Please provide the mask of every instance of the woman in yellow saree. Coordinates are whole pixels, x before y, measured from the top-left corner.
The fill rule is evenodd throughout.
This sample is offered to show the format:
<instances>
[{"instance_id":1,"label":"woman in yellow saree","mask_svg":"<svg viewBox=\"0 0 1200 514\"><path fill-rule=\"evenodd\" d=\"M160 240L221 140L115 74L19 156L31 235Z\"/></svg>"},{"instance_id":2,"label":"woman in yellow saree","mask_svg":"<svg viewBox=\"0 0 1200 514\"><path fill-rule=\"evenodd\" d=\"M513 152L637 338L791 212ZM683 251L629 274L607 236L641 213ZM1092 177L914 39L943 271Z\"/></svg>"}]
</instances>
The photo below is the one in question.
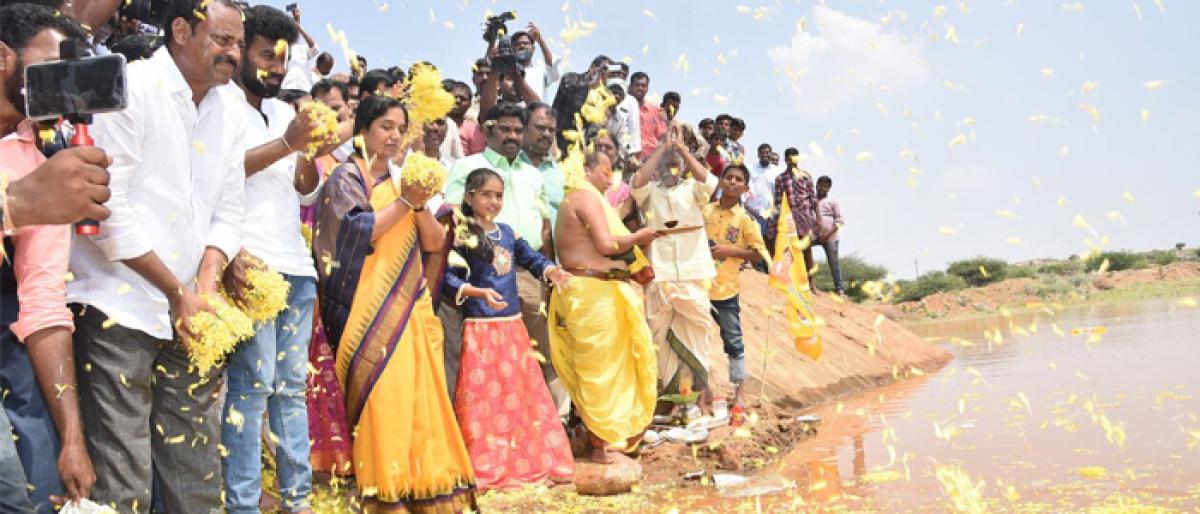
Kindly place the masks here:
<instances>
[{"instance_id":1,"label":"woman in yellow saree","mask_svg":"<svg viewBox=\"0 0 1200 514\"><path fill-rule=\"evenodd\" d=\"M429 290L436 290L444 270L438 265L444 230L424 206L432 192L418 184L402 183L392 161L401 151L408 116L399 102L389 97L371 96L357 107L355 125L356 154L332 173L321 194L314 251L319 267L322 316L331 341L336 341L336 372L345 393L347 420L354 429L353 452L357 485L370 511L457 512L476 509L473 469L447 394L442 359L442 328L432 309Z\"/></svg>"}]
</instances>

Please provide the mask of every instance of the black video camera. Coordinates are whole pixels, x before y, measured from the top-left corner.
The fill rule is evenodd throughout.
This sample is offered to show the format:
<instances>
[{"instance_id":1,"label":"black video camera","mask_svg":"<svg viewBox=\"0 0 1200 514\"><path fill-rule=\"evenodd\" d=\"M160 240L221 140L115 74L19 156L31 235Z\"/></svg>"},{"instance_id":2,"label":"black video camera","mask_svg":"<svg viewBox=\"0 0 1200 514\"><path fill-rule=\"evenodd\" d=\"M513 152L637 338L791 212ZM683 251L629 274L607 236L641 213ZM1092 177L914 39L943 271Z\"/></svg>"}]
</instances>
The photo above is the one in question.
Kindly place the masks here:
<instances>
[{"instance_id":1,"label":"black video camera","mask_svg":"<svg viewBox=\"0 0 1200 514\"><path fill-rule=\"evenodd\" d=\"M168 24L169 8L170 1L162 0L126 0L120 3L118 10L119 15L123 18L138 20L144 24L159 28L164 27Z\"/></svg>"},{"instance_id":2,"label":"black video camera","mask_svg":"<svg viewBox=\"0 0 1200 514\"><path fill-rule=\"evenodd\" d=\"M508 11L486 18L483 37L490 45L495 44L497 48L497 55L489 59L492 70L499 72L512 71L516 70L521 62L526 62L533 56L531 51L518 52L514 48L511 37L507 32L506 23L516 19L516 13L512 11Z\"/></svg>"}]
</instances>

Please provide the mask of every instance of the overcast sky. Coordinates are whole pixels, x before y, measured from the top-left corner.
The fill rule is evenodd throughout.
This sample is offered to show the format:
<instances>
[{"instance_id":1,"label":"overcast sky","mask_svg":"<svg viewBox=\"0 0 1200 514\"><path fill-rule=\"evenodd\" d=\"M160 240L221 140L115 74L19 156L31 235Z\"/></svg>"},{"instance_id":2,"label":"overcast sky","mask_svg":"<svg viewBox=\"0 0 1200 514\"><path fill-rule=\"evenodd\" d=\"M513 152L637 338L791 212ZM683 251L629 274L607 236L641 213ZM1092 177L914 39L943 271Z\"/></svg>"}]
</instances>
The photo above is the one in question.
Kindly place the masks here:
<instances>
[{"instance_id":1,"label":"overcast sky","mask_svg":"<svg viewBox=\"0 0 1200 514\"><path fill-rule=\"evenodd\" d=\"M485 11L517 10L515 29L535 20L569 69L579 70L597 53L628 59L633 69L650 73L652 97L672 89L683 94L682 118L694 122L724 111L745 119L749 127L742 143L751 149L766 141L778 150L794 145L807 156L802 165L816 175L830 175L846 216L841 251L887 266L898 279L912 277L917 260L922 272L943 267L948 261L980 255L1020 260L1087 252L1086 238L1114 249L1166 248L1178 242L1200 245L1200 96L1195 80L1200 74L1200 2L1135 0L1073 2L1018 0L924 2L862 1L736 3L730 2L435 2L359 0L301 2L304 25L345 69L342 46L328 30L344 31L348 47L368 57L372 68L429 59L448 76L467 81L470 63L483 52L480 26Z\"/></svg>"}]
</instances>

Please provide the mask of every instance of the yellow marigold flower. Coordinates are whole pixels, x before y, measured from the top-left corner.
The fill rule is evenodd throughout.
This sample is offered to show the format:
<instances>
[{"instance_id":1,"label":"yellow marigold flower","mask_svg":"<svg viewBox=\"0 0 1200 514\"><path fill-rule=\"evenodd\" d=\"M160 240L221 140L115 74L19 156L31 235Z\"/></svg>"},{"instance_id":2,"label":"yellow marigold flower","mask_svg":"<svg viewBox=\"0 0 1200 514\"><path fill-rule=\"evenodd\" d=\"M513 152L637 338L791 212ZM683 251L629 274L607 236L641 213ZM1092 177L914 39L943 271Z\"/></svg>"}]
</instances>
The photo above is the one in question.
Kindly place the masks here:
<instances>
[{"instance_id":1,"label":"yellow marigold flower","mask_svg":"<svg viewBox=\"0 0 1200 514\"><path fill-rule=\"evenodd\" d=\"M441 191L449 174L438 161L415 151L407 156L401 170L401 181L405 183L416 183L433 191Z\"/></svg>"},{"instance_id":2,"label":"yellow marigold flower","mask_svg":"<svg viewBox=\"0 0 1200 514\"><path fill-rule=\"evenodd\" d=\"M190 361L201 375L205 374L212 368L223 362L225 356L234 350L238 343L254 335L253 322L245 314L222 300L205 295L204 299L213 307L215 312L201 312L191 317L187 322L192 331L198 335L198 339L192 342L189 353Z\"/></svg>"}]
</instances>

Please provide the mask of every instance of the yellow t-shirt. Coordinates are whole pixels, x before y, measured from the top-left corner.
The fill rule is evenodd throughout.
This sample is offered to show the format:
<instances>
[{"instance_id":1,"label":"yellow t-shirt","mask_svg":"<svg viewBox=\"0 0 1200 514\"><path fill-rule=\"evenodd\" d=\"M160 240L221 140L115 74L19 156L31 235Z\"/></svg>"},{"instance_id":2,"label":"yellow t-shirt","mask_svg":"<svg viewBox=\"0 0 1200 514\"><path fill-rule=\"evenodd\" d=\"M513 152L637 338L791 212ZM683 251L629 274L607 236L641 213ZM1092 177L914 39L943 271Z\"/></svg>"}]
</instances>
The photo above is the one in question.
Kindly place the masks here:
<instances>
[{"instance_id":1,"label":"yellow t-shirt","mask_svg":"<svg viewBox=\"0 0 1200 514\"><path fill-rule=\"evenodd\" d=\"M764 241L758 224L744 209L741 205L736 205L729 209L722 209L717 201L704 205L703 212L709 244L731 246L741 249L754 249L762 254L767 255ZM714 259L717 274L709 290L710 300L725 300L737 295L740 289L738 275L744 259L734 258Z\"/></svg>"}]
</instances>

